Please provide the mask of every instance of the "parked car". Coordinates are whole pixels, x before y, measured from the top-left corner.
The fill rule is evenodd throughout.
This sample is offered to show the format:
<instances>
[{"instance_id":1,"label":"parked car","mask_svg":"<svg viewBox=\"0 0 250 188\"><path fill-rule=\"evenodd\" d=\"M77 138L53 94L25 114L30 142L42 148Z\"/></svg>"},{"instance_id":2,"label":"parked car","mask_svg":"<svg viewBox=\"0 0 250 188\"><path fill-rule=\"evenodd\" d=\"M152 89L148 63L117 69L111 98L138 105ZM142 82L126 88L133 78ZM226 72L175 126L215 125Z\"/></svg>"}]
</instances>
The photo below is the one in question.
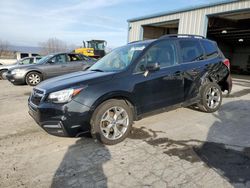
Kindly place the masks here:
<instances>
[{"instance_id":1,"label":"parked car","mask_svg":"<svg viewBox=\"0 0 250 188\"><path fill-rule=\"evenodd\" d=\"M6 79L6 75L7 71L11 68L17 68L24 65L34 64L39 61L42 57L40 56L35 56L33 57L28 57L20 59L20 60L13 64L7 65L1 65L0 63L0 79Z\"/></svg>"},{"instance_id":2,"label":"parked car","mask_svg":"<svg viewBox=\"0 0 250 188\"><path fill-rule=\"evenodd\" d=\"M162 110L169 110L178 107L183 107L196 105L202 110L209 113L217 111L221 105L222 99L222 91L226 90L230 93L232 86L232 82L229 69L230 62L225 58L214 41L208 40L198 36L186 35L168 35L155 40L142 41L131 43L125 46L115 49L92 66L88 71L73 73L47 80L35 87L28 101L29 113L40 126L50 134L59 136L76 137L89 132L97 139L106 144L115 144L120 142L126 138L130 131L133 121Z\"/></svg>"},{"instance_id":3,"label":"parked car","mask_svg":"<svg viewBox=\"0 0 250 188\"><path fill-rule=\"evenodd\" d=\"M39 61L36 64L23 66L19 68L14 68L9 70L6 76L11 83L16 84L25 84L25 83L31 86L34 86L38 84L43 80L53 77L69 73L88 69L90 66L94 64L94 60L81 54L69 53L58 53L54 54L51 54L44 57Z\"/></svg>"}]
</instances>

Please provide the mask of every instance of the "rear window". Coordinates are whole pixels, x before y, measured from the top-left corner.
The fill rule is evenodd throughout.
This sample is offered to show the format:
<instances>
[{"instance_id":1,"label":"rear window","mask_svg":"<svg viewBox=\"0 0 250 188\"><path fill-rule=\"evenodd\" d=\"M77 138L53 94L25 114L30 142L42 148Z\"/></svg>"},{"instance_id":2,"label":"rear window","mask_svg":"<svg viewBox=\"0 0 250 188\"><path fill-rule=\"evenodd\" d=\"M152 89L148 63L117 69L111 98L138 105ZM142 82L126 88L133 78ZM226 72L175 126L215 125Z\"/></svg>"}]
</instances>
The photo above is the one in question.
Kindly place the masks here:
<instances>
[{"instance_id":1,"label":"rear window","mask_svg":"<svg viewBox=\"0 0 250 188\"><path fill-rule=\"evenodd\" d=\"M180 46L182 61L182 63L186 63L191 62L202 60L204 55L203 52L201 45L198 40L180 40L179 42Z\"/></svg>"},{"instance_id":2,"label":"rear window","mask_svg":"<svg viewBox=\"0 0 250 188\"><path fill-rule=\"evenodd\" d=\"M207 58L212 58L217 57L219 53L218 50L216 43L211 41L205 40L201 40L201 43L204 48Z\"/></svg>"}]
</instances>

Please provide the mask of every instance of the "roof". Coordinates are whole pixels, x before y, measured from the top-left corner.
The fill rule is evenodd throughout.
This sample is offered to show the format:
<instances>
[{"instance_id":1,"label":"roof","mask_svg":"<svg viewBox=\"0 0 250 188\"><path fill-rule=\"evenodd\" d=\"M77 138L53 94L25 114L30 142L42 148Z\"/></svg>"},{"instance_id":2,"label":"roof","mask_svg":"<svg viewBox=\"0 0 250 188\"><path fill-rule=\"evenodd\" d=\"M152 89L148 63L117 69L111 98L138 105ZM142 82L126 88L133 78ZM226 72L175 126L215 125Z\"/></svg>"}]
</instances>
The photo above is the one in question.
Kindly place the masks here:
<instances>
[{"instance_id":1,"label":"roof","mask_svg":"<svg viewBox=\"0 0 250 188\"><path fill-rule=\"evenodd\" d=\"M182 9L178 9L170 11L157 13L158 14L153 14L145 16L140 16L142 17L133 18L126 21L131 22L133 22L147 19L159 17L173 14L184 12L200 9L210 7L217 6L230 3L237 2L241 0L224 0L219 2L206 4L205 5L193 6Z\"/></svg>"},{"instance_id":2,"label":"roof","mask_svg":"<svg viewBox=\"0 0 250 188\"><path fill-rule=\"evenodd\" d=\"M38 47L24 46L14 46L10 45L12 46L8 46L8 50L10 51L24 53L28 53L39 54L41 52L42 48Z\"/></svg>"},{"instance_id":3,"label":"roof","mask_svg":"<svg viewBox=\"0 0 250 188\"><path fill-rule=\"evenodd\" d=\"M150 39L148 40L143 40L135 41L128 43L128 45L133 44L146 44L154 42L156 39Z\"/></svg>"}]
</instances>

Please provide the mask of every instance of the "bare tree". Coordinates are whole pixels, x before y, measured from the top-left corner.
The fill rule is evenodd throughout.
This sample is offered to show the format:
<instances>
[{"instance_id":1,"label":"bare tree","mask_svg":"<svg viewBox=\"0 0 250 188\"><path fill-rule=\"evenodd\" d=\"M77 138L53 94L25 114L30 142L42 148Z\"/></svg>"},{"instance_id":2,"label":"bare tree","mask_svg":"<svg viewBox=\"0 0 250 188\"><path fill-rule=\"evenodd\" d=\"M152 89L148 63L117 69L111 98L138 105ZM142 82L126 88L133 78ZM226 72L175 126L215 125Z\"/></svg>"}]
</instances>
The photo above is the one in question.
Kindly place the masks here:
<instances>
[{"instance_id":1,"label":"bare tree","mask_svg":"<svg viewBox=\"0 0 250 188\"><path fill-rule=\"evenodd\" d=\"M3 40L0 40L0 57L2 57L8 55L9 51L8 53L9 47L10 46L8 42Z\"/></svg>"},{"instance_id":2,"label":"bare tree","mask_svg":"<svg viewBox=\"0 0 250 188\"><path fill-rule=\"evenodd\" d=\"M51 38L49 39L45 42L40 43L40 45L42 49L41 55L42 54L47 55L47 54L60 52L64 52L68 51L67 44L61 40L60 40L56 38Z\"/></svg>"}]
</instances>

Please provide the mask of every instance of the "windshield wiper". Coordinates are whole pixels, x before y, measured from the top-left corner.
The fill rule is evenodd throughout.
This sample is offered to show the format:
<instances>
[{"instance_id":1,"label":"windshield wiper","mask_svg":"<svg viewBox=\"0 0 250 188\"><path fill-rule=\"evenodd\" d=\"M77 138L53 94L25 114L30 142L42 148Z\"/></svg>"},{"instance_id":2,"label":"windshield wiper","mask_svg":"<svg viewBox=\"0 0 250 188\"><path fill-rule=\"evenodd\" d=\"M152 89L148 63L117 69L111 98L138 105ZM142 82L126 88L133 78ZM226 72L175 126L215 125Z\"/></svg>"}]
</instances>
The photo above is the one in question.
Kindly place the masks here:
<instances>
[{"instance_id":1,"label":"windshield wiper","mask_svg":"<svg viewBox=\"0 0 250 188\"><path fill-rule=\"evenodd\" d=\"M91 69L91 71L101 72L105 72L103 70L99 69Z\"/></svg>"}]
</instances>

